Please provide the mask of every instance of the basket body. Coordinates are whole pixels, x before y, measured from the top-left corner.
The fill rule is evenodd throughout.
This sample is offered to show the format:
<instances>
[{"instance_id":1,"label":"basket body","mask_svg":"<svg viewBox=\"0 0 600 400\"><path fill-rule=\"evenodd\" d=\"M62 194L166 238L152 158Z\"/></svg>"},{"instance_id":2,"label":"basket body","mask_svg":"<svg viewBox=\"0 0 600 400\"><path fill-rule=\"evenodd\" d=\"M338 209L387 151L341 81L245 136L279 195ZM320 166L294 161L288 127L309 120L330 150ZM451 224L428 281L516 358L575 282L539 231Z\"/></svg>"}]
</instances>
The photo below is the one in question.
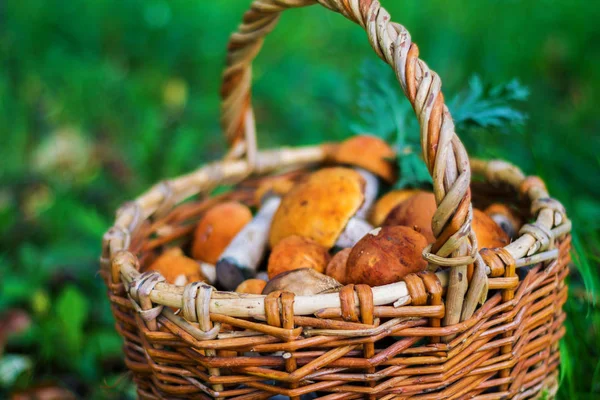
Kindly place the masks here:
<instances>
[{"instance_id":1,"label":"basket body","mask_svg":"<svg viewBox=\"0 0 600 400\"><path fill-rule=\"evenodd\" d=\"M236 317L211 312L206 314L211 323L220 323L220 335L207 339L194 334L195 330L178 323L166 305L170 300L161 301L154 286L133 290L136 283L122 278L121 263L113 261L120 250L114 228L106 237L101 273L106 281L118 332L122 334L127 367L132 371L140 399L193 398L262 399L281 394L294 398L311 393L330 399L370 398L443 399L488 399L552 397L556 390L559 361L559 340L565 333L563 305L567 297L566 277L568 273L570 238L567 230L557 234L548 247L556 255L547 259L515 270L514 265L493 270L488 280L489 292L487 299L470 318L455 325L440 327L445 310L444 293L435 274L412 274L405 279L410 298L398 307L392 305L374 306L371 287L347 285L340 293L340 306L308 315L295 315L293 294L269 295L264 303L266 320ZM226 195L163 207L155 218L144 218L147 213L140 211L137 218L127 218L132 233L120 244L140 260L134 267L142 272L164 246L187 244L194 224L207 208L219 201L236 200L253 206L253 191L259 178L242 182ZM540 210L532 205L527 195L545 189L537 178L520 179L520 188L513 187L502 173L490 173L489 165L481 162L472 169L492 179L471 185L475 207L484 207L497 201L517 206L525 220L532 220Z\"/></svg>"}]
</instances>

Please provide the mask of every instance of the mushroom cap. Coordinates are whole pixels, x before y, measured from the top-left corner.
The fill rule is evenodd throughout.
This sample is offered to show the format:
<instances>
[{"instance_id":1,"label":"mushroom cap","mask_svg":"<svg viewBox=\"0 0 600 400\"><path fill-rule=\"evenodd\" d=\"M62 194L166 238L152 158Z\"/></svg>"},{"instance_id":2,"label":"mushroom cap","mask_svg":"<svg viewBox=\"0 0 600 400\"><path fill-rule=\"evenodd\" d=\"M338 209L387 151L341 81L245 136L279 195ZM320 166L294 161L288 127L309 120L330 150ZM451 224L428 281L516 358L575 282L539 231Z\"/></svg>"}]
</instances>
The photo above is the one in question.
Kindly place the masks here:
<instances>
[{"instance_id":1,"label":"mushroom cap","mask_svg":"<svg viewBox=\"0 0 600 400\"><path fill-rule=\"evenodd\" d=\"M482 211L478 209L473 209L473 215L472 228L477 238L478 246L479 249L488 248L494 248L503 247L509 244L510 240L507 234L499 225L495 223L493 219L487 215Z\"/></svg>"},{"instance_id":2,"label":"mushroom cap","mask_svg":"<svg viewBox=\"0 0 600 400\"><path fill-rule=\"evenodd\" d=\"M422 271L427 267L427 263L422 257L422 252L428 243L425 237L411 228L403 226L387 226L380 228L376 228L357 243L352 250L347 261L347 282L358 284L367 284L371 286L378 286L397 282L410 273Z\"/></svg>"},{"instance_id":3,"label":"mushroom cap","mask_svg":"<svg viewBox=\"0 0 600 400\"><path fill-rule=\"evenodd\" d=\"M404 189L400 190L392 190L377 200L370 213L369 217L369 221L373 226L377 227L382 225L384 221L391 211L393 209L398 205L410 197L420 192L418 189Z\"/></svg>"},{"instance_id":4,"label":"mushroom cap","mask_svg":"<svg viewBox=\"0 0 600 400\"><path fill-rule=\"evenodd\" d=\"M328 252L328 249L311 239L295 235L291 235L283 239L273 248L268 260L267 270L269 279L273 279L276 276L284 272L304 268L310 268L322 273L325 269L331 257Z\"/></svg>"},{"instance_id":5,"label":"mushroom cap","mask_svg":"<svg viewBox=\"0 0 600 400\"><path fill-rule=\"evenodd\" d=\"M341 250L335 254L327 265L325 270L325 274L335 279L342 284L347 284L347 276L346 278L347 270L347 261L350 254L352 248L346 248Z\"/></svg>"},{"instance_id":6,"label":"mushroom cap","mask_svg":"<svg viewBox=\"0 0 600 400\"><path fill-rule=\"evenodd\" d=\"M513 238L516 236L522 225L522 221L518 214L505 204L497 203L492 204L484 210L484 213L489 216L507 233L509 237Z\"/></svg>"},{"instance_id":7,"label":"mushroom cap","mask_svg":"<svg viewBox=\"0 0 600 400\"><path fill-rule=\"evenodd\" d=\"M165 278L167 282L180 286L197 281L204 281L206 280L200 272L200 266L198 262L184 255L180 248L172 248L167 250L156 259L147 269L147 271L155 271L160 273ZM184 282L182 276L186 278Z\"/></svg>"},{"instance_id":8,"label":"mushroom cap","mask_svg":"<svg viewBox=\"0 0 600 400\"><path fill-rule=\"evenodd\" d=\"M389 183L395 182L397 175L397 169L394 161L396 156L394 150L383 140L377 137L368 135L359 135L348 139L341 143L334 153L333 158L335 162L360 167L371 172Z\"/></svg>"},{"instance_id":9,"label":"mushroom cap","mask_svg":"<svg viewBox=\"0 0 600 400\"><path fill-rule=\"evenodd\" d=\"M252 213L248 207L238 202L229 201L211 207L204 215L198 224L195 230L191 253L194 258L212 264L216 264L220 256L231 241L237 234L252 218Z\"/></svg>"},{"instance_id":10,"label":"mushroom cap","mask_svg":"<svg viewBox=\"0 0 600 400\"><path fill-rule=\"evenodd\" d=\"M435 240L432 229L432 219L437 207L433 193L422 191L417 192L393 208L383 222L383 226L394 226L401 225L416 229L426 238L429 243L433 243Z\"/></svg>"},{"instance_id":11,"label":"mushroom cap","mask_svg":"<svg viewBox=\"0 0 600 400\"><path fill-rule=\"evenodd\" d=\"M260 279L256 279L252 278L254 279L249 279L242 282L234 291L238 293L257 294L261 294L267 283L266 281Z\"/></svg>"},{"instance_id":12,"label":"mushroom cap","mask_svg":"<svg viewBox=\"0 0 600 400\"><path fill-rule=\"evenodd\" d=\"M261 204L267 193L271 193L282 196L289 192L296 183L290 177L286 176L278 176L267 179L261 183L258 187L255 192L255 200L257 204Z\"/></svg>"},{"instance_id":13,"label":"mushroom cap","mask_svg":"<svg viewBox=\"0 0 600 400\"><path fill-rule=\"evenodd\" d=\"M268 282L262 293L265 295L278 290L293 293L297 295L310 295L322 293L329 293L339 290L342 285L334 279L309 268L286 271Z\"/></svg>"},{"instance_id":14,"label":"mushroom cap","mask_svg":"<svg viewBox=\"0 0 600 400\"><path fill-rule=\"evenodd\" d=\"M295 185L284 197L273 219L269 236L270 247L275 247L281 240L289 236L296 235L309 238L328 248L332 247L350 219L360 207L364 200L364 180L359 173L349 168L335 167L318 170L310 175L305 182Z\"/></svg>"}]
</instances>

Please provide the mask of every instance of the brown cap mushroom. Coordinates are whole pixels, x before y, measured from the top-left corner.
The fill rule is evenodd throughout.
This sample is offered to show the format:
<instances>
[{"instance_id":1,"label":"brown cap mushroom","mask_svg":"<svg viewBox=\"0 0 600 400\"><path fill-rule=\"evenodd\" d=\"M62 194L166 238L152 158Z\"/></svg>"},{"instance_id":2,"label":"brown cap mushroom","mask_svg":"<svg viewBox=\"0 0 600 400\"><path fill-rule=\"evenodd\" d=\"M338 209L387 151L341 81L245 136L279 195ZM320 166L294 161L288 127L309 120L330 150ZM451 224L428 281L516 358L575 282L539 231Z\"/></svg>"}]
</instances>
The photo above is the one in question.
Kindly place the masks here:
<instances>
[{"instance_id":1,"label":"brown cap mushroom","mask_svg":"<svg viewBox=\"0 0 600 400\"><path fill-rule=\"evenodd\" d=\"M297 295L309 295L334 292L343 286L334 279L318 272L310 268L305 268L288 271L280 274L276 277L268 282L262 294L267 294L279 290L296 294Z\"/></svg>"},{"instance_id":2,"label":"brown cap mushroom","mask_svg":"<svg viewBox=\"0 0 600 400\"><path fill-rule=\"evenodd\" d=\"M254 277L266 250L269 230L274 216L280 205L282 192L289 190L292 186L283 187L282 182L275 188L272 180L267 180L256 191L264 193L261 197L261 206L252 220L242 228L219 257L216 267L217 280L226 290L234 290L243 280Z\"/></svg>"},{"instance_id":3,"label":"brown cap mushroom","mask_svg":"<svg viewBox=\"0 0 600 400\"><path fill-rule=\"evenodd\" d=\"M376 175L389 183L395 182L396 178L395 152L385 141L377 137L368 135L359 135L348 139L341 143L334 153L333 158L335 162L359 167Z\"/></svg>"},{"instance_id":4,"label":"brown cap mushroom","mask_svg":"<svg viewBox=\"0 0 600 400\"><path fill-rule=\"evenodd\" d=\"M510 238L515 238L519 231L522 225L522 221L518 214L505 204L495 203L485 209L484 213L489 216L507 233Z\"/></svg>"},{"instance_id":5,"label":"brown cap mushroom","mask_svg":"<svg viewBox=\"0 0 600 400\"><path fill-rule=\"evenodd\" d=\"M270 247L275 247L281 240L289 236L296 235L312 239L327 248L332 248L350 220L361 206L364 200L364 180L358 172L347 168L335 167L322 169L311 174L306 181L295 186L284 197L273 219L269 236Z\"/></svg>"},{"instance_id":6,"label":"brown cap mushroom","mask_svg":"<svg viewBox=\"0 0 600 400\"><path fill-rule=\"evenodd\" d=\"M487 215L482 211L478 209L473 209L473 215L472 228L477 238L478 245L478 249L503 247L509 244L510 240L507 234L500 226L496 224L492 218Z\"/></svg>"},{"instance_id":7,"label":"brown cap mushroom","mask_svg":"<svg viewBox=\"0 0 600 400\"><path fill-rule=\"evenodd\" d=\"M237 234L252 218L252 213L248 207L238 202L229 201L224 203L218 204L208 210L204 215L196 227L191 251L193 258L215 265L221 254Z\"/></svg>"},{"instance_id":8,"label":"brown cap mushroom","mask_svg":"<svg viewBox=\"0 0 600 400\"><path fill-rule=\"evenodd\" d=\"M345 248L336 253L332 258L326 267L325 274L335 279L342 284L347 284L346 270L347 266L347 261L352 248Z\"/></svg>"},{"instance_id":9,"label":"brown cap mushroom","mask_svg":"<svg viewBox=\"0 0 600 400\"><path fill-rule=\"evenodd\" d=\"M256 294L261 294L267 283L266 281L259 279L249 279L244 281L236 288L235 292L239 293Z\"/></svg>"},{"instance_id":10,"label":"brown cap mushroom","mask_svg":"<svg viewBox=\"0 0 600 400\"><path fill-rule=\"evenodd\" d=\"M170 283L179 286L185 286L186 284L198 281L205 281L205 277L201 274L199 263L192 259L185 256L180 248L172 248L167 250L162 254L148 267L147 271L154 271L158 272Z\"/></svg>"},{"instance_id":11,"label":"brown cap mushroom","mask_svg":"<svg viewBox=\"0 0 600 400\"><path fill-rule=\"evenodd\" d=\"M384 221L382 226L396 226L400 225L416 229L426 238L429 243L433 243L435 240L431 226L433 216L437 208L434 195L424 191L420 191L414 194L402 202L392 209Z\"/></svg>"},{"instance_id":12,"label":"brown cap mushroom","mask_svg":"<svg viewBox=\"0 0 600 400\"><path fill-rule=\"evenodd\" d=\"M297 269L310 268L322 273L330 260L328 249L311 239L295 235L291 235L281 240L273 249L269 257L267 269L269 279L273 279L276 276L284 272Z\"/></svg>"},{"instance_id":13,"label":"brown cap mushroom","mask_svg":"<svg viewBox=\"0 0 600 400\"><path fill-rule=\"evenodd\" d=\"M391 211L393 209L398 205L410 197L420 192L418 189L404 189L402 190L392 190L377 200L369 215L369 221L373 226L377 227L382 225L384 221Z\"/></svg>"},{"instance_id":14,"label":"brown cap mushroom","mask_svg":"<svg viewBox=\"0 0 600 400\"><path fill-rule=\"evenodd\" d=\"M422 257L422 252L428 243L425 237L411 228L403 226L388 226L375 229L364 237L354 246L347 260L347 282L358 284L367 284L371 286L378 286L397 282L408 274L421 271L427 267L427 263Z\"/></svg>"}]
</instances>

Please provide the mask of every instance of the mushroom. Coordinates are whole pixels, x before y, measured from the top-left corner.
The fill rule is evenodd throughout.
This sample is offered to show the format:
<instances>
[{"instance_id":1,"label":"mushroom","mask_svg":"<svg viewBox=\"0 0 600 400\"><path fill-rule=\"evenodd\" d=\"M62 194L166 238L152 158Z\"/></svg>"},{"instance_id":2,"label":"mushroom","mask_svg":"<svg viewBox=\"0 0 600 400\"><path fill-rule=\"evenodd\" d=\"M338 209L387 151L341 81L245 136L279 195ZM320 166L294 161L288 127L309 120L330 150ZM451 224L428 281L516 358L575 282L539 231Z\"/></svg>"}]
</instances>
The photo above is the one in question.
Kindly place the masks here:
<instances>
[{"instance_id":1,"label":"mushroom","mask_svg":"<svg viewBox=\"0 0 600 400\"><path fill-rule=\"evenodd\" d=\"M355 243L367 233L373 229L373 226L365 220L361 218L354 216L349 220L344 229L336 241L335 246L341 248L349 248L355 245Z\"/></svg>"},{"instance_id":2,"label":"mushroom","mask_svg":"<svg viewBox=\"0 0 600 400\"><path fill-rule=\"evenodd\" d=\"M195 230L191 253L194 258L210 264L216 264L220 256L232 240L245 225L252 220L252 214L250 210L246 205L233 201L228 201L214 206L207 211L199 222Z\"/></svg>"},{"instance_id":3,"label":"mushroom","mask_svg":"<svg viewBox=\"0 0 600 400\"><path fill-rule=\"evenodd\" d=\"M268 180L256 190L263 195L259 200L260 208L254 217L233 239L220 256L216 266L217 281L227 290L233 290L244 280L253 278L266 250L269 230L274 216L280 205L283 193L293 186L274 185L275 180Z\"/></svg>"},{"instance_id":4,"label":"mushroom","mask_svg":"<svg viewBox=\"0 0 600 400\"><path fill-rule=\"evenodd\" d=\"M406 226L387 226L376 228L360 240L353 248L347 260L347 282L357 284L367 284L371 286L378 286L397 282L408 274L425 270L427 263L422 257L422 252L428 243L427 239L420 233Z\"/></svg>"},{"instance_id":5,"label":"mushroom","mask_svg":"<svg viewBox=\"0 0 600 400\"><path fill-rule=\"evenodd\" d=\"M256 279L252 278L254 279L249 279L242 282L234 291L238 293L257 294L261 294L267 283L266 281L260 279Z\"/></svg>"},{"instance_id":6,"label":"mushroom","mask_svg":"<svg viewBox=\"0 0 600 400\"><path fill-rule=\"evenodd\" d=\"M256 203L258 204L262 203L266 196L273 195L278 195L282 196L289 192L297 182L293 180L290 176L283 175L279 176L270 177L264 180L256 189L254 196Z\"/></svg>"},{"instance_id":7,"label":"mushroom","mask_svg":"<svg viewBox=\"0 0 600 400\"><path fill-rule=\"evenodd\" d=\"M433 216L437 208L434 195L430 192L420 191L414 194L393 208L383 222L383 226L404 226L416 229L419 232L426 238L429 243L433 243L435 240L431 225Z\"/></svg>"},{"instance_id":8,"label":"mushroom","mask_svg":"<svg viewBox=\"0 0 600 400\"><path fill-rule=\"evenodd\" d=\"M336 253L330 261L327 266L325 270L325 274L335 279L342 284L347 284L347 276L346 278L347 270L347 261L352 248L345 248Z\"/></svg>"},{"instance_id":9,"label":"mushroom","mask_svg":"<svg viewBox=\"0 0 600 400\"><path fill-rule=\"evenodd\" d=\"M267 269L269 279L272 279L281 273L292 270L306 268L311 268L322 274L331 257L328 252L328 249L311 239L295 235L284 238L273 248L269 257Z\"/></svg>"},{"instance_id":10,"label":"mushroom","mask_svg":"<svg viewBox=\"0 0 600 400\"><path fill-rule=\"evenodd\" d=\"M206 279L206 282L212 285L216 283L217 278L216 273L216 268L214 264L206 263L207 262L200 261L200 270L202 274Z\"/></svg>"},{"instance_id":11,"label":"mushroom","mask_svg":"<svg viewBox=\"0 0 600 400\"><path fill-rule=\"evenodd\" d=\"M510 208L507 205L499 203L494 203L485 209L484 213L489 216L507 233L510 238L515 238L519 231L522 225L522 219Z\"/></svg>"},{"instance_id":12,"label":"mushroom","mask_svg":"<svg viewBox=\"0 0 600 400\"><path fill-rule=\"evenodd\" d=\"M359 135L346 140L340 144L334 152L333 157L334 161L340 164L351 166L365 178L365 201L355 215L360 218L366 219L379 191L379 184L378 177L389 183L393 183L396 179L396 168L393 161L396 156L392 148L383 140L374 136L364 135Z\"/></svg>"},{"instance_id":13,"label":"mushroom","mask_svg":"<svg viewBox=\"0 0 600 400\"><path fill-rule=\"evenodd\" d=\"M326 275L320 273L310 268L304 268L288 271L280 274L276 277L268 282L262 293L265 295L278 290L289 292L299 295L310 295L324 293L329 293L337 291L343 286L334 279Z\"/></svg>"},{"instance_id":14,"label":"mushroom","mask_svg":"<svg viewBox=\"0 0 600 400\"><path fill-rule=\"evenodd\" d=\"M488 248L494 248L503 247L509 244L510 240L507 234L499 225L495 223L493 219L482 211L478 209L473 209L473 216L472 227L477 239L479 249Z\"/></svg>"},{"instance_id":15,"label":"mushroom","mask_svg":"<svg viewBox=\"0 0 600 400\"><path fill-rule=\"evenodd\" d=\"M177 286L184 286L189 283L206 280L201 272L199 263L188 257L186 257L181 249L175 247L167 250L162 254L148 267L147 271L155 271L160 273L166 280L168 282Z\"/></svg>"},{"instance_id":16,"label":"mushroom","mask_svg":"<svg viewBox=\"0 0 600 400\"><path fill-rule=\"evenodd\" d=\"M377 200L377 201L372 208L368 219L371 224L376 227L381 226L386 218L392 210L398 205L410 197L420 192L418 189L403 189L401 190L392 190Z\"/></svg>"},{"instance_id":17,"label":"mushroom","mask_svg":"<svg viewBox=\"0 0 600 400\"><path fill-rule=\"evenodd\" d=\"M368 232L369 225L359 223L350 222L363 203L365 182L359 173L349 168L334 167L322 169L313 173L303 182L297 185L285 195L273 219L269 236L269 242L272 248L288 236L296 235L312 239L328 249L333 247L341 236L344 247L348 247L347 242L353 244L361 237ZM363 230L355 229L362 226ZM348 225L348 231L344 231Z\"/></svg>"},{"instance_id":18,"label":"mushroom","mask_svg":"<svg viewBox=\"0 0 600 400\"><path fill-rule=\"evenodd\" d=\"M265 271L261 271L256 274L255 278L258 279L262 280L266 282L269 280L268 275L269 274Z\"/></svg>"}]
</instances>

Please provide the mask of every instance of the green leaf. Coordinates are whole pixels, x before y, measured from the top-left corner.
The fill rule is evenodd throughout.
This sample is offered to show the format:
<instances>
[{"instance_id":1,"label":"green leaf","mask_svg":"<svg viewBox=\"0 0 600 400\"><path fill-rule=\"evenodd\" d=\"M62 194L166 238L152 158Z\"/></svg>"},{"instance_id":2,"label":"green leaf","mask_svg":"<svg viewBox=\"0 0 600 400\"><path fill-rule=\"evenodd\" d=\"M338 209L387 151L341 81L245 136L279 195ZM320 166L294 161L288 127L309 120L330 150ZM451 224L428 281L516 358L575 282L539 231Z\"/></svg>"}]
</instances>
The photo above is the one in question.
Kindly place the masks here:
<instances>
[{"instance_id":1,"label":"green leaf","mask_svg":"<svg viewBox=\"0 0 600 400\"><path fill-rule=\"evenodd\" d=\"M392 145L396 150L400 180L395 184L395 188L420 187L431 183L431 178L424 163L414 151L420 147L419 128L409 103L400 93L396 79L388 66L380 61L367 60L363 64L361 70L361 77L358 84L359 92L357 104L359 120L350 124L351 130L355 133L369 133L377 135Z\"/></svg>"},{"instance_id":2,"label":"green leaf","mask_svg":"<svg viewBox=\"0 0 600 400\"><path fill-rule=\"evenodd\" d=\"M506 84L502 84L494 87L484 85L479 76L473 75L469 81L468 87L451 100L448 105L458 130L476 128L497 129L503 132L508 132L508 128L517 125L522 125L527 118L526 114L513 107L513 102L520 102L526 100L529 94L529 90L520 84L516 79Z\"/></svg>"},{"instance_id":3,"label":"green leaf","mask_svg":"<svg viewBox=\"0 0 600 400\"><path fill-rule=\"evenodd\" d=\"M58 321L61 325L62 329L62 340L68 353L73 356L78 354L82 348L84 336L83 333L83 326L87 318L88 308L88 302L79 289L73 286L67 286L61 293L56 302L55 308Z\"/></svg>"},{"instance_id":4,"label":"green leaf","mask_svg":"<svg viewBox=\"0 0 600 400\"><path fill-rule=\"evenodd\" d=\"M399 86L390 68L381 61L368 60L362 65L358 88L357 112L358 118L350 123L351 130L355 133L372 133L384 139L394 147L398 158L399 179L394 188L419 187L431 184L432 180L424 163L418 155L420 147L420 129L410 104L399 91ZM449 103L457 130L493 129L507 132L509 127L522 124L526 119L526 114L514 108L513 103L525 100L530 92L516 80L493 87L484 85L480 78L475 75L470 79L467 87Z\"/></svg>"},{"instance_id":5,"label":"green leaf","mask_svg":"<svg viewBox=\"0 0 600 400\"><path fill-rule=\"evenodd\" d=\"M431 177L424 162L420 159L418 155L414 153L409 153L398 158L399 166L399 179L394 186L394 188L399 189L411 187L417 188L422 186L427 183L431 183L432 181Z\"/></svg>"}]
</instances>

